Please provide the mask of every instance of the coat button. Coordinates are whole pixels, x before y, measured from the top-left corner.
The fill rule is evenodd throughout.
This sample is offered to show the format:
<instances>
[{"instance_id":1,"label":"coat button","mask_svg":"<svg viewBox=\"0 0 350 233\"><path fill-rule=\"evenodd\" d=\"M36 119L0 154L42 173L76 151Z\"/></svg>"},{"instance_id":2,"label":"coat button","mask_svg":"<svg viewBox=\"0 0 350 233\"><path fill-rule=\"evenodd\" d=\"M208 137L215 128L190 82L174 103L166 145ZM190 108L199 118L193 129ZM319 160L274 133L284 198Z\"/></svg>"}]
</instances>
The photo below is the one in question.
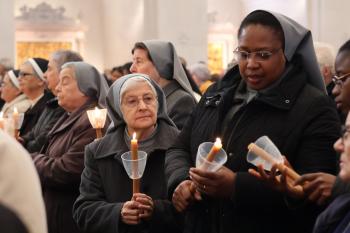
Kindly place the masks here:
<instances>
[{"instance_id":1,"label":"coat button","mask_svg":"<svg viewBox=\"0 0 350 233\"><path fill-rule=\"evenodd\" d=\"M218 100L215 102L216 106L219 105L220 101Z\"/></svg>"},{"instance_id":2,"label":"coat button","mask_svg":"<svg viewBox=\"0 0 350 233\"><path fill-rule=\"evenodd\" d=\"M288 100L287 98L285 101L286 104L289 104L290 102L289 98Z\"/></svg>"},{"instance_id":3,"label":"coat button","mask_svg":"<svg viewBox=\"0 0 350 233\"><path fill-rule=\"evenodd\" d=\"M210 101L208 100L205 102L207 106L208 104L209 106Z\"/></svg>"}]
</instances>

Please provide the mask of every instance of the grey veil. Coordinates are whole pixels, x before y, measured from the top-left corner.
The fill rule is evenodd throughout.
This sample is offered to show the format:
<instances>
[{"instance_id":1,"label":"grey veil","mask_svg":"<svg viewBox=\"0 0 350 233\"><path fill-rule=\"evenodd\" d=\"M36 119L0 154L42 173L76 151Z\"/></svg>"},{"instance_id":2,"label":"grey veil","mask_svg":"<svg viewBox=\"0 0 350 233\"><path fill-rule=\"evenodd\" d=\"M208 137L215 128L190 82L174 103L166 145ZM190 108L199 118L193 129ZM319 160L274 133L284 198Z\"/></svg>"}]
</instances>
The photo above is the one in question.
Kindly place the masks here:
<instances>
[{"instance_id":1,"label":"grey veil","mask_svg":"<svg viewBox=\"0 0 350 233\"><path fill-rule=\"evenodd\" d=\"M96 68L89 64L84 62L68 62L63 65L61 69L68 67L73 67L78 85L79 90L87 96L91 97L93 99L97 100L99 106L104 107L106 106L106 101L105 101L108 89L108 85L106 81L102 76L97 70Z\"/></svg>"}]
</instances>

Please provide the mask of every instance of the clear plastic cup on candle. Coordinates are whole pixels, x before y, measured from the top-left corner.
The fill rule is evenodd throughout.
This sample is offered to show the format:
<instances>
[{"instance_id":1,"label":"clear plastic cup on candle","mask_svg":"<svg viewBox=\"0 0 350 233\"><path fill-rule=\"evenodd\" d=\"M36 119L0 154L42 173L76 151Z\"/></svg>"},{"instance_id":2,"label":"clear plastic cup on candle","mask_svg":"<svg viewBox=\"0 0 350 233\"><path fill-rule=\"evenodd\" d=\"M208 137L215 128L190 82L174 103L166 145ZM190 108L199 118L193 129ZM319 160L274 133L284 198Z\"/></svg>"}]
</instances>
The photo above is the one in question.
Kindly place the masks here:
<instances>
[{"instance_id":1,"label":"clear plastic cup on candle","mask_svg":"<svg viewBox=\"0 0 350 233\"><path fill-rule=\"evenodd\" d=\"M24 117L24 113L18 113L18 117L16 122L14 122L15 126L15 129L19 130L21 127L23 123Z\"/></svg>"},{"instance_id":2,"label":"clear plastic cup on candle","mask_svg":"<svg viewBox=\"0 0 350 233\"><path fill-rule=\"evenodd\" d=\"M15 126L13 118L9 117L11 118L3 118L4 122L4 131L8 134L12 136L15 134Z\"/></svg>"},{"instance_id":3,"label":"clear plastic cup on candle","mask_svg":"<svg viewBox=\"0 0 350 233\"><path fill-rule=\"evenodd\" d=\"M221 148L215 156L212 162L207 161L207 156L214 144L213 142L204 142L199 145L196 158L196 167L199 168L206 169L204 170L213 172L217 171L224 164L226 163L227 159L227 155L225 151Z\"/></svg>"},{"instance_id":4,"label":"clear plastic cup on candle","mask_svg":"<svg viewBox=\"0 0 350 233\"><path fill-rule=\"evenodd\" d=\"M126 152L121 156L124 167L128 175L131 179L140 179L142 176L144 172L146 165L147 157L147 153L143 151L138 151L138 158L137 160L133 160L131 151L127 151L129 152Z\"/></svg>"},{"instance_id":5,"label":"clear plastic cup on candle","mask_svg":"<svg viewBox=\"0 0 350 233\"><path fill-rule=\"evenodd\" d=\"M262 136L256 140L255 144L271 155L275 163L283 163L284 161L282 156L279 150L271 140L266 136ZM247 155L247 161L252 164L256 166L261 165L263 166L264 170L270 171L272 167L272 163L263 159L262 158L251 151L249 151Z\"/></svg>"}]
</instances>

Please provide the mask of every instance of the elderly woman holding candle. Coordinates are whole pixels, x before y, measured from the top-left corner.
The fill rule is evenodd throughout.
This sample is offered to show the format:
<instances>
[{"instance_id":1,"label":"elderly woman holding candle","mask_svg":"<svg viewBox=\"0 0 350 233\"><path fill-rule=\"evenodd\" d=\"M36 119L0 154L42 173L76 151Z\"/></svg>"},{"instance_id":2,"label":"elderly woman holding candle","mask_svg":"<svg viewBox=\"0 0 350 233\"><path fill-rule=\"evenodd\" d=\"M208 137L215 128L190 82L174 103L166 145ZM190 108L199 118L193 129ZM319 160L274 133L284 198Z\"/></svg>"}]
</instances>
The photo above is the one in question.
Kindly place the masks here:
<instances>
[{"instance_id":1,"label":"elderly woman holding candle","mask_svg":"<svg viewBox=\"0 0 350 233\"><path fill-rule=\"evenodd\" d=\"M20 90L18 78L19 72L19 70L11 70L6 73L3 81L1 84L1 99L5 100L5 104L1 110L2 113L3 111L3 116L6 117L10 117L13 112L15 107L19 113L24 113L29 108L31 104L29 100Z\"/></svg>"},{"instance_id":2,"label":"elderly woman holding candle","mask_svg":"<svg viewBox=\"0 0 350 233\"><path fill-rule=\"evenodd\" d=\"M84 147L95 139L95 131L91 126L86 111L93 108L97 105L104 106L107 92L107 84L105 80L93 66L83 62L70 62L63 65L59 76L59 82L56 88L57 91L58 103L66 112L57 122L48 135L49 139L39 154L33 154L34 163L36 167L40 177L43 189L43 194L47 212L49 232L53 233L79 232L71 213L72 207L75 200L79 194L79 188L81 173L84 167Z\"/></svg>"},{"instance_id":3,"label":"elderly woman holding candle","mask_svg":"<svg viewBox=\"0 0 350 233\"><path fill-rule=\"evenodd\" d=\"M339 136L340 125L334 104L327 95L316 59L310 31L285 16L261 10L257 10L249 14L242 22L238 31L238 46L235 52L239 64L229 70L220 82L212 85L205 94L187 122L173 146L168 150L165 170L168 180L168 191L177 210L186 213L185 232L206 233L222 232L251 233L267 232L272 233L311 232L319 209L317 205L306 201L303 197L297 199L275 189L250 174L247 169L253 168L246 159L248 145L264 135L268 136L286 157L297 173L302 174L321 171L335 174L336 168L336 155L331 146ZM223 147L228 155L227 163L216 173L193 167L198 146L204 141L214 141L217 136L221 136ZM197 189L192 189L193 184Z\"/></svg>"},{"instance_id":4,"label":"elderly woman holding candle","mask_svg":"<svg viewBox=\"0 0 350 233\"><path fill-rule=\"evenodd\" d=\"M108 131L104 138L93 143L86 147L85 168L82 175L82 180L80 188L80 195L73 208L74 217L80 228L85 232L102 232L107 233L130 232L179 232L179 226L176 222L175 211L170 201L166 200L166 182L164 176L164 168L165 152L178 134L177 129L166 113L166 106L164 94L159 86L145 75L139 74L130 74L119 79L111 86L107 99L107 106L109 114L114 124ZM125 152L130 151L132 136L133 132L137 134L138 150L147 152L147 163L144 174L140 181L140 193L133 193L133 185L123 166L121 155Z\"/></svg>"}]
</instances>

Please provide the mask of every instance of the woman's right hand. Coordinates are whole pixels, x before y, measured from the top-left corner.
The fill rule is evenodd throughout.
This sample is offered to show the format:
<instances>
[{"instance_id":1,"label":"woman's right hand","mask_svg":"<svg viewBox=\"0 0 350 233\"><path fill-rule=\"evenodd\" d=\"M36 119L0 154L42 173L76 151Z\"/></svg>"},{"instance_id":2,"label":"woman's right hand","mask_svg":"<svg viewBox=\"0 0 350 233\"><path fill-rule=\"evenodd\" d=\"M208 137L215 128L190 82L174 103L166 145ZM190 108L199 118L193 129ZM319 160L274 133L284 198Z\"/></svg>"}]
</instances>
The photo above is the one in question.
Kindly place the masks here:
<instances>
[{"instance_id":1,"label":"woman's right hand","mask_svg":"<svg viewBox=\"0 0 350 233\"><path fill-rule=\"evenodd\" d=\"M202 199L200 194L195 187L194 183L193 182L189 180L185 180L178 185L173 194L172 198L172 202L175 208L178 212L183 212L187 208L189 204L195 200L201 201L200 200Z\"/></svg>"},{"instance_id":2,"label":"woman's right hand","mask_svg":"<svg viewBox=\"0 0 350 233\"><path fill-rule=\"evenodd\" d=\"M136 225L140 223L139 210L139 203L133 200L125 202L121 210L121 219L123 223L130 225Z\"/></svg>"}]
</instances>

